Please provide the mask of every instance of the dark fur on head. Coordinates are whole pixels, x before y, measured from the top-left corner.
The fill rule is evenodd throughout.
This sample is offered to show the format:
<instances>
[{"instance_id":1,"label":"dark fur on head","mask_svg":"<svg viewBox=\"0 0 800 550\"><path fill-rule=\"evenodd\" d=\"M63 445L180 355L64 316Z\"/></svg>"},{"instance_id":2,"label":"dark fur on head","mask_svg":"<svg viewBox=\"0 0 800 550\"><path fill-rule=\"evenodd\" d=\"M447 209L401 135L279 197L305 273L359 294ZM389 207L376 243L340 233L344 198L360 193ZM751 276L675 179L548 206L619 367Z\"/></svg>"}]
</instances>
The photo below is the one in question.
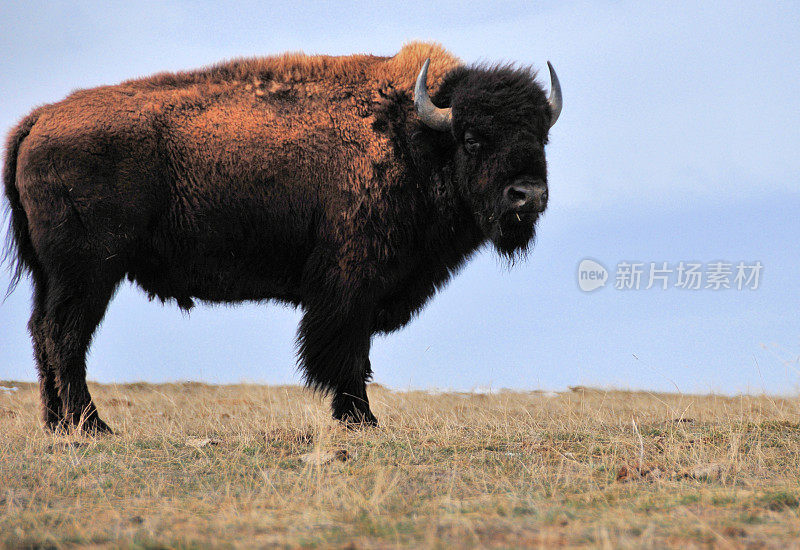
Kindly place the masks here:
<instances>
[{"instance_id":1,"label":"dark fur on head","mask_svg":"<svg viewBox=\"0 0 800 550\"><path fill-rule=\"evenodd\" d=\"M547 170L544 153L549 128L550 112L545 93L535 80L535 72L529 68L516 68L508 65L494 66L478 66L456 68L446 76L434 101L441 105L451 106L453 111L453 138L456 145L461 144L467 131L475 133L485 141L477 155L470 156L457 146L454 157L461 193L470 199L478 225L499 253L511 261L525 256L533 242L538 214L516 214L503 207L501 197L502 189L516 177L528 175L547 184Z\"/></svg>"}]
</instances>

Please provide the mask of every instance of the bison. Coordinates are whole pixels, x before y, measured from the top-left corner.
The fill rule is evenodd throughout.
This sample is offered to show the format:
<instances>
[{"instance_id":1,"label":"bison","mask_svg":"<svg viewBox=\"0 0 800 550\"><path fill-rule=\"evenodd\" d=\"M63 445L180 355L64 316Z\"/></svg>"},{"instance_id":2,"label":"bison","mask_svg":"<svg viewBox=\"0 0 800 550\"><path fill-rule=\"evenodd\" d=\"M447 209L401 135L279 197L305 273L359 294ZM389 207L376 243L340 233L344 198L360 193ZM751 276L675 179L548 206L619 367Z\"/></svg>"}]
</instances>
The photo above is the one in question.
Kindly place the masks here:
<instances>
[{"instance_id":1,"label":"bison","mask_svg":"<svg viewBox=\"0 0 800 550\"><path fill-rule=\"evenodd\" d=\"M60 102L36 108L9 133L3 170L4 188L10 209L9 251L14 269L11 291L22 275L29 275L34 289L29 327L38 371L44 425L53 430L81 428L92 433L112 431L99 415L86 384L86 352L118 284L126 277L159 301L174 300L187 311L197 299L206 304L272 300L303 308L297 339L299 365L310 388L332 394L332 417L353 425L376 425L365 390L372 373L369 357L371 336L402 328L473 253L489 241L504 258L516 259L531 247L538 218L549 202L544 147L562 106L560 86L552 65L550 93L546 95L531 69L507 65L465 65L436 44L411 43L392 57L357 55L339 57L292 54L230 61L192 72L165 73L75 92Z\"/></svg>"}]
</instances>

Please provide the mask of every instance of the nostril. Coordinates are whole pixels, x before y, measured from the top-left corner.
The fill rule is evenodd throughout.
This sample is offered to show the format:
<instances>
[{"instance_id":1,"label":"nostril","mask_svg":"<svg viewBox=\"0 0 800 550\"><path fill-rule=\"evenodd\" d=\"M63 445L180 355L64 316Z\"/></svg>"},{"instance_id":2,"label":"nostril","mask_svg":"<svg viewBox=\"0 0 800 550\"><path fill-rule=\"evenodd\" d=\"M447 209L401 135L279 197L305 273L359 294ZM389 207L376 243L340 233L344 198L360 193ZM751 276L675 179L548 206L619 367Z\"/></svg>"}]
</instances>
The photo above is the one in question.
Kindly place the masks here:
<instances>
[{"instance_id":1,"label":"nostril","mask_svg":"<svg viewBox=\"0 0 800 550\"><path fill-rule=\"evenodd\" d=\"M510 186L506 188L506 196L509 201L514 204L519 203L523 203L527 201L528 197L528 193L521 189L514 186Z\"/></svg>"}]
</instances>

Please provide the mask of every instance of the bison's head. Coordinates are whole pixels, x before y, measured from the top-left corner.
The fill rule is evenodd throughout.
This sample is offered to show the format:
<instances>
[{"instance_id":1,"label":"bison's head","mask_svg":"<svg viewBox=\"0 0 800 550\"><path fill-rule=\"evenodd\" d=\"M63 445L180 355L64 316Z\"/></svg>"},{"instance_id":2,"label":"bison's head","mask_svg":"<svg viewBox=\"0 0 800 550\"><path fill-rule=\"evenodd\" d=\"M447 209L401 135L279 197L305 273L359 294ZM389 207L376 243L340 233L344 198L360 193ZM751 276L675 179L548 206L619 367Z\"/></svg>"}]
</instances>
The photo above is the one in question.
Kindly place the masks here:
<instances>
[{"instance_id":1,"label":"bison's head","mask_svg":"<svg viewBox=\"0 0 800 550\"><path fill-rule=\"evenodd\" d=\"M426 84L429 61L425 61L417 79L414 101L417 112L425 124L452 137L452 164L455 182L474 214L476 223L501 254L510 257L525 252L533 239L537 220L546 207L548 200L547 170L544 150L549 131L559 116L562 104L560 84L550 63L551 92L548 98L529 70L506 67L498 68L460 68L450 72L445 78L435 98L438 104L451 106L447 108L438 108L429 97Z\"/></svg>"}]
</instances>

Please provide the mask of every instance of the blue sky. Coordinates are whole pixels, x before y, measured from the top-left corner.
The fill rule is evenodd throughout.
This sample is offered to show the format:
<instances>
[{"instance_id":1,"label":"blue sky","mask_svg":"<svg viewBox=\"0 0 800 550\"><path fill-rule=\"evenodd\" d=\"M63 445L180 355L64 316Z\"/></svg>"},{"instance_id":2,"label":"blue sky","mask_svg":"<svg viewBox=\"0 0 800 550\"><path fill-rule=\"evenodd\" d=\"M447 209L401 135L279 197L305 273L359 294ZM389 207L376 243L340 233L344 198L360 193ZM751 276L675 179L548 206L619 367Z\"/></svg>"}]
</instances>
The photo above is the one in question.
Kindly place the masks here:
<instances>
[{"instance_id":1,"label":"blue sky","mask_svg":"<svg viewBox=\"0 0 800 550\"><path fill-rule=\"evenodd\" d=\"M194 68L232 57L265 55L290 50L331 54L362 52L390 55L411 39L437 40L465 61L511 61L543 67L548 59L556 66L564 91L564 110L548 144L551 199L532 258L510 271L488 250L474 259L414 322L400 332L373 340L372 362L376 381L392 387L561 389L576 384L656 390L795 393L800 383L800 254L797 243L800 232L800 108L800 4L682 3L500 2L467 7L461 2L378 3L374 2L238 2L236 9L209 2L11 2L0 5L0 128L7 129L35 105L59 100L73 89L111 83L160 71ZM89 378L103 382L189 380L239 382L298 383L293 344L299 312L270 304L196 308L190 315L148 301L142 292L128 285L121 288L95 340L88 366ZM613 277L618 262L718 262L760 261L764 265L758 290L614 290ZM25 330L31 290L26 282L0 306L0 379L35 380L30 343ZM577 286L577 265L591 257L611 270L608 287L584 294ZM0 288L8 284L8 272L1 273Z\"/></svg>"}]
</instances>

